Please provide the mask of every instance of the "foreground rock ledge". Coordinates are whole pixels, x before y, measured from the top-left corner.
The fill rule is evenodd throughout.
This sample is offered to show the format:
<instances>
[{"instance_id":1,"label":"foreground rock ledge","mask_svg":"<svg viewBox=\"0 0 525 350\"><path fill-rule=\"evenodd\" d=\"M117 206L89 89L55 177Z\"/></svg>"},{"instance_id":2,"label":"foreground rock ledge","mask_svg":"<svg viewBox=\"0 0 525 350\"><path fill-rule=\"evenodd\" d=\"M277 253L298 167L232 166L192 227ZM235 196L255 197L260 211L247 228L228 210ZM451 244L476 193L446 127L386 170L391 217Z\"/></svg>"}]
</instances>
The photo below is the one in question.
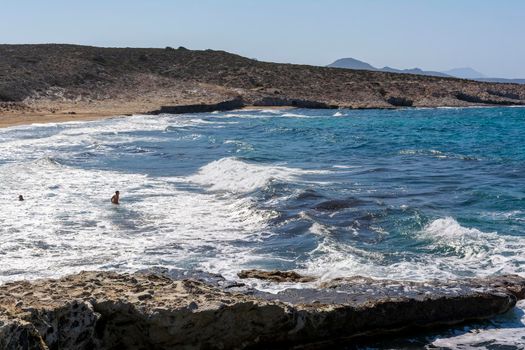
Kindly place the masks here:
<instances>
[{"instance_id":1,"label":"foreground rock ledge","mask_svg":"<svg viewBox=\"0 0 525 350\"><path fill-rule=\"evenodd\" d=\"M21 281L0 286L0 349L228 349L288 347L294 345L316 344L320 346L330 341L405 329L450 324L486 318L508 311L525 295L525 279L516 275L457 281L420 283L381 281L360 277L334 280L323 284L320 288L288 289L276 294L265 293L225 281L219 277L212 279L183 279L170 277L166 274L139 273L133 274L122 274L107 272L84 272L56 280Z\"/></svg>"}]
</instances>

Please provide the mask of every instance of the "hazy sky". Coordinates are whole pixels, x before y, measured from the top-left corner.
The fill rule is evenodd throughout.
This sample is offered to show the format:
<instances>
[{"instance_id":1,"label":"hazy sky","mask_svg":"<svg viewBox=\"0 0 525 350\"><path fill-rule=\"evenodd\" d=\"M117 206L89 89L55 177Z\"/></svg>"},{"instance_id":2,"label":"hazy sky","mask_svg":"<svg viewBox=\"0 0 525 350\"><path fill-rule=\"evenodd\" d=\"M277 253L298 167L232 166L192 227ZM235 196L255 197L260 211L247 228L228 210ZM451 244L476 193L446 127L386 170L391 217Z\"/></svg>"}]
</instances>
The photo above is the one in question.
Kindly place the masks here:
<instances>
[{"instance_id":1,"label":"hazy sky","mask_svg":"<svg viewBox=\"0 0 525 350\"><path fill-rule=\"evenodd\" d=\"M260 60L325 65L340 57L354 57L380 67L387 65L399 68L420 67L429 70L445 70L450 68L470 66L490 76L525 78L525 1L521 0L253 0L91 0L82 1L61 0L0 0L0 43L72 43L104 46L160 47L181 45L193 49L221 49Z\"/></svg>"}]
</instances>

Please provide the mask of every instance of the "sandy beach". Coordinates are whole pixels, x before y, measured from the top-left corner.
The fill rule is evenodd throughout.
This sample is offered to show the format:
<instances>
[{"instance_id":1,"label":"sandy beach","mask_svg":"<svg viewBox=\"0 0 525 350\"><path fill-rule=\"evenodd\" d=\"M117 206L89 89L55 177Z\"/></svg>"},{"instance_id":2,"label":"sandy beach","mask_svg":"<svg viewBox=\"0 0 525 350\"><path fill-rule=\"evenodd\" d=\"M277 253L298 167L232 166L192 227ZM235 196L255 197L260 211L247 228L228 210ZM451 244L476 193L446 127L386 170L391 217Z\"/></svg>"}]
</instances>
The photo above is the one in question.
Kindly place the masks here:
<instances>
[{"instance_id":1,"label":"sandy beach","mask_svg":"<svg viewBox=\"0 0 525 350\"><path fill-rule=\"evenodd\" d=\"M81 109L67 108L52 113L48 111L22 111L8 112L0 110L0 128L12 127L13 126L50 123L81 121L89 121L117 117L130 116L134 114L144 114L150 111L159 108L154 106L146 104L132 104L113 102L106 106L102 105L95 105L91 108L85 106ZM281 110L294 108L286 106L271 106L267 107L253 106L247 106L242 108L248 110L270 109Z\"/></svg>"},{"instance_id":2,"label":"sandy beach","mask_svg":"<svg viewBox=\"0 0 525 350\"><path fill-rule=\"evenodd\" d=\"M33 113L29 114L16 114L0 115L0 128L13 127L11 126L27 125L39 123L51 123L62 122L95 120L118 116L118 114L106 113L98 113L95 112L91 113L70 114L66 113L46 114L47 113L37 114Z\"/></svg>"}]
</instances>

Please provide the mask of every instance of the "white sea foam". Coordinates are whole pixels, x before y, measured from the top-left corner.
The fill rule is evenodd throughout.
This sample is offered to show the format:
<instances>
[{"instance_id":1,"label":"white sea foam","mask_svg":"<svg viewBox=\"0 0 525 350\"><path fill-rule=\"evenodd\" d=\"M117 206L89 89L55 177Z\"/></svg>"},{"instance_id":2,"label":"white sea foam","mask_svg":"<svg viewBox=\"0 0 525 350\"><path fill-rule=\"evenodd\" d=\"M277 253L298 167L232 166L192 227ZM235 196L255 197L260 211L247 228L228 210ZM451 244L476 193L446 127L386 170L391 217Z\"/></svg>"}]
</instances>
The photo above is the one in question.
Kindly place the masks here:
<instances>
[{"instance_id":1,"label":"white sea foam","mask_svg":"<svg viewBox=\"0 0 525 350\"><path fill-rule=\"evenodd\" d=\"M287 112L287 113L282 114L282 117L295 118L311 118L310 116L301 114Z\"/></svg>"},{"instance_id":2,"label":"white sea foam","mask_svg":"<svg viewBox=\"0 0 525 350\"><path fill-rule=\"evenodd\" d=\"M488 325L480 328L465 327L456 331L452 334L443 336L432 341L432 346L441 348L466 350L475 349L485 350L498 348L513 349L525 349L525 301L522 300L517 303L517 307L504 315L498 316Z\"/></svg>"},{"instance_id":3,"label":"white sea foam","mask_svg":"<svg viewBox=\"0 0 525 350\"><path fill-rule=\"evenodd\" d=\"M0 244L1 258L0 281L61 275L85 269L109 269L130 270L155 265L171 267L199 267L234 278L236 272L251 261L266 259L251 250L249 242L256 242L271 234L265 227L276 214L271 210L258 209L248 193L261 189L275 181L300 181L301 176L320 172L290 168L283 165L269 165L253 164L234 158L224 158L205 165L194 174L175 178L164 177L160 178L131 173L78 168L61 164L55 158L68 159L81 149L112 156L115 146L130 144L137 141L158 141L161 133L213 124L219 126L228 122L221 116L210 120L189 116L162 115L158 116L137 116L100 121L12 128L0 130L0 173L3 189L0 193ZM122 205L114 208L107 199L116 188L122 192ZM24 194L25 202L16 201L18 194ZM187 134L183 137L201 137L198 133ZM154 137L144 131L160 131ZM233 141L241 147L250 146Z\"/></svg>"},{"instance_id":4,"label":"white sea foam","mask_svg":"<svg viewBox=\"0 0 525 350\"><path fill-rule=\"evenodd\" d=\"M330 233L330 228L326 226L316 222L314 222L311 226L309 231L317 235L326 235Z\"/></svg>"},{"instance_id":5,"label":"white sea foam","mask_svg":"<svg viewBox=\"0 0 525 350\"><path fill-rule=\"evenodd\" d=\"M246 151L250 151L254 150L254 147L249 143L244 141L238 140L226 140L225 139L224 144L232 144L236 146L236 152Z\"/></svg>"},{"instance_id":6,"label":"white sea foam","mask_svg":"<svg viewBox=\"0 0 525 350\"><path fill-rule=\"evenodd\" d=\"M249 198L220 197L213 194L184 191L168 180L150 178L143 175L77 169L63 166L50 159L44 159L34 162L0 166L0 175L3 181L3 190L0 194L2 234L0 240L2 266L0 280L24 277L58 276L84 269L111 268L132 269L154 265L183 266L194 261L220 270L244 263L252 257L246 250L240 250L228 245L229 241L257 241L261 231L272 216L273 212L256 209ZM116 208L109 203L109 189L119 189L122 194L122 205ZM20 192L27 199L21 203L15 199Z\"/></svg>"},{"instance_id":7,"label":"white sea foam","mask_svg":"<svg viewBox=\"0 0 525 350\"><path fill-rule=\"evenodd\" d=\"M360 166L343 165L334 165L331 167L339 169L347 169L360 168Z\"/></svg>"},{"instance_id":8,"label":"white sea foam","mask_svg":"<svg viewBox=\"0 0 525 350\"><path fill-rule=\"evenodd\" d=\"M213 123L199 118L191 117L181 117L172 115L150 116L136 115L125 118L120 118L91 122L76 122L72 124L59 124L51 125L47 124L37 127L31 126L13 127L0 130L0 157L5 160L21 160L46 157L51 153L50 146L55 150L74 145L92 145L97 144L105 146L142 141L152 142L159 141L159 137L130 135L128 134L137 131L164 131L168 129L184 128L196 126L203 124ZM66 156L65 151L61 149L62 155ZM217 124L223 123L218 119ZM201 136L195 134L190 137Z\"/></svg>"},{"instance_id":9,"label":"white sea foam","mask_svg":"<svg viewBox=\"0 0 525 350\"><path fill-rule=\"evenodd\" d=\"M400 251L398 262L392 262L390 257L381 253L373 253L347 245L342 245L328 235L321 241L316 251L312 252L312 257L304 266L302 271L306 273L323 276L323 279L356 275L364 275L377 278L385 278L405 280L417 280L457 278L459 276L485 276L503 273L525 273L525 268L522 263L525 259L525 241L522 237L507 236L495 233L486 233L474 228L463 227L453 218L447 217L432 221L420 232L416 234L413 238L425 244L427 253L419 253L415 256ZM324 231L316 228L315 233L320 234Z\"/></svg>"},{"instance_id":10,"label":"white sea foam","mask_svg":"<svg viewBox=\"0 0 525 350\"><path fill-rule=\"evenodd\" d=\"M282 110L280 109L263 109L259 111L260 113L277 114L281 114L282 112Z\"/></svg>"},{"instance_id":11,"label":"white sea foam","mask_svg":"<svg viewBox=\"0 0 525 350\"><path fill-rule=\"evenodd\" d=\"M164 265L169 267L202 266L229 276L243 264L257 257L246 248L240 249L227 242L259 241L267 223L275 214L271 211L257 209L250 197L225 196L221 194L196 192L184 184L200 183L208 189L215 181L212 176L226 177L232 175L240 184L241 191L247 191L264 185L273 178L285 179L295 175L284 167L253 166L234 159L226 159L204 167L197 174L179 178L152 178L145 175L77 168L63 165L55 160L54 155L67 158L68 147L80 145L89 149L100 151L111 145L140 140L139 136L126 134L135 131L155 130L162 131L169 127L180 128L212 123L198 118L182 118L167 115L158 117L142 116L68 125L28 127L0 131L0 153L4 161L0 168L3 189L0 193L0 244L1 258L0 281L61 275L81 270L102 268L128 270L155 265ZM122 192L122 206L112 207L108 199L115 188ZM228 180L215 188L236 191L236 186ZM18 193L26 197L24 202L17 202Z\"/></svg>"},{"instance_id":12,"label":"white sea foam","mask_svg":"<svg viewBox=\"0 0 525 350\"><path fill-rule=\"evenodd\" d=\"M314 171L291 168L283 166L254 164L244 162L236 158L227 157L210 163L203 167L194 175L187 177L188 181L202 186L212 191L224 191L232 193L248 193L265 187L275 181L288 182L303 182L300 175L324 173L321 171Z\"/></svg>"},{"instance_id":13,"label":"white sea foam","mask_svg":"<svg viewBox=\"0 0 525 350\"><path fill-rule=\"evenodd\" d=\"M111 156L113 150L107 147L139 141L156 141L156 136L129 135L136 131L167 131L204 125L225 123L223 117L211 121L198 118L164 115L159 117L143 116L73 124L0 131L0 153L5 161L0 166L3 190L0 194L0 246L2 266L0 270L0 281L15 279L63 275L85 269L108 269L131 270L157 265L171 267L200 267L235 279L235 272L252 261L268 258L254 253L247 243L256 242L270 234L266 228L268 221L276 215L273 211L258 209L251 197L244 194L266 187L274 181L299 181L302 175L320 173L276 165L251 164L235 158L224 158L205 165L194 174L182 177L150 177L138 174L77 168L60 164L54 158L69 159L69 149L80 146L95 152L104 152ZM114 208L107 199L116 188L122 192L122 205ZM23 203L16 200L18 194L23 194L26 199ZM200 137L198 133L185 137ZM248 146L234 142L241 147Z\"/></svg>"}]
</instances>

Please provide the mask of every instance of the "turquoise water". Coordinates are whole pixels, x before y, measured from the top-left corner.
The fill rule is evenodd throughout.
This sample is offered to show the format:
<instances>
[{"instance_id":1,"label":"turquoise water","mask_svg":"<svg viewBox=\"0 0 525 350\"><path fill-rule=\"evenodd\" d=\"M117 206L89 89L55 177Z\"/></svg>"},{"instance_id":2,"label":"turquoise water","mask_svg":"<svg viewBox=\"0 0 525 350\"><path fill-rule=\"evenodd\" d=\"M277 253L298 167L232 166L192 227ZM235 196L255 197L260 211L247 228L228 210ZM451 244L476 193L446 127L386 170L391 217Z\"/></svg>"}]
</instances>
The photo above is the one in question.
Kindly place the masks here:
<instances>
[{"instance_id":1,"label":"turquoise water","mask_svg":"<svg viewBox=\"0 0 525 350\"><path fill-rule=\"evenodd\" d=\"M174 268L198 268L232 277L242 268L293 269L325 279L359 274L373 277L418 280L524 272L525 250L525 108L471 108L461 109L351 110L266 110L186 115L137 116L99 121L26 126L0 130L0 172L3 190L0 196L0 280L62 275L84 269L134 270L158 265ZM492 345L523 344L520 312L500 318L492 333L480 324ZM467 345L477 341L460 331L432 341L460 341ZM114 190L121 190L122 204L117 208L108 202ZM518 329L506 334L509 323ZM15 201L21 193L27 201Z\"/></svg>"}]
</instances>

